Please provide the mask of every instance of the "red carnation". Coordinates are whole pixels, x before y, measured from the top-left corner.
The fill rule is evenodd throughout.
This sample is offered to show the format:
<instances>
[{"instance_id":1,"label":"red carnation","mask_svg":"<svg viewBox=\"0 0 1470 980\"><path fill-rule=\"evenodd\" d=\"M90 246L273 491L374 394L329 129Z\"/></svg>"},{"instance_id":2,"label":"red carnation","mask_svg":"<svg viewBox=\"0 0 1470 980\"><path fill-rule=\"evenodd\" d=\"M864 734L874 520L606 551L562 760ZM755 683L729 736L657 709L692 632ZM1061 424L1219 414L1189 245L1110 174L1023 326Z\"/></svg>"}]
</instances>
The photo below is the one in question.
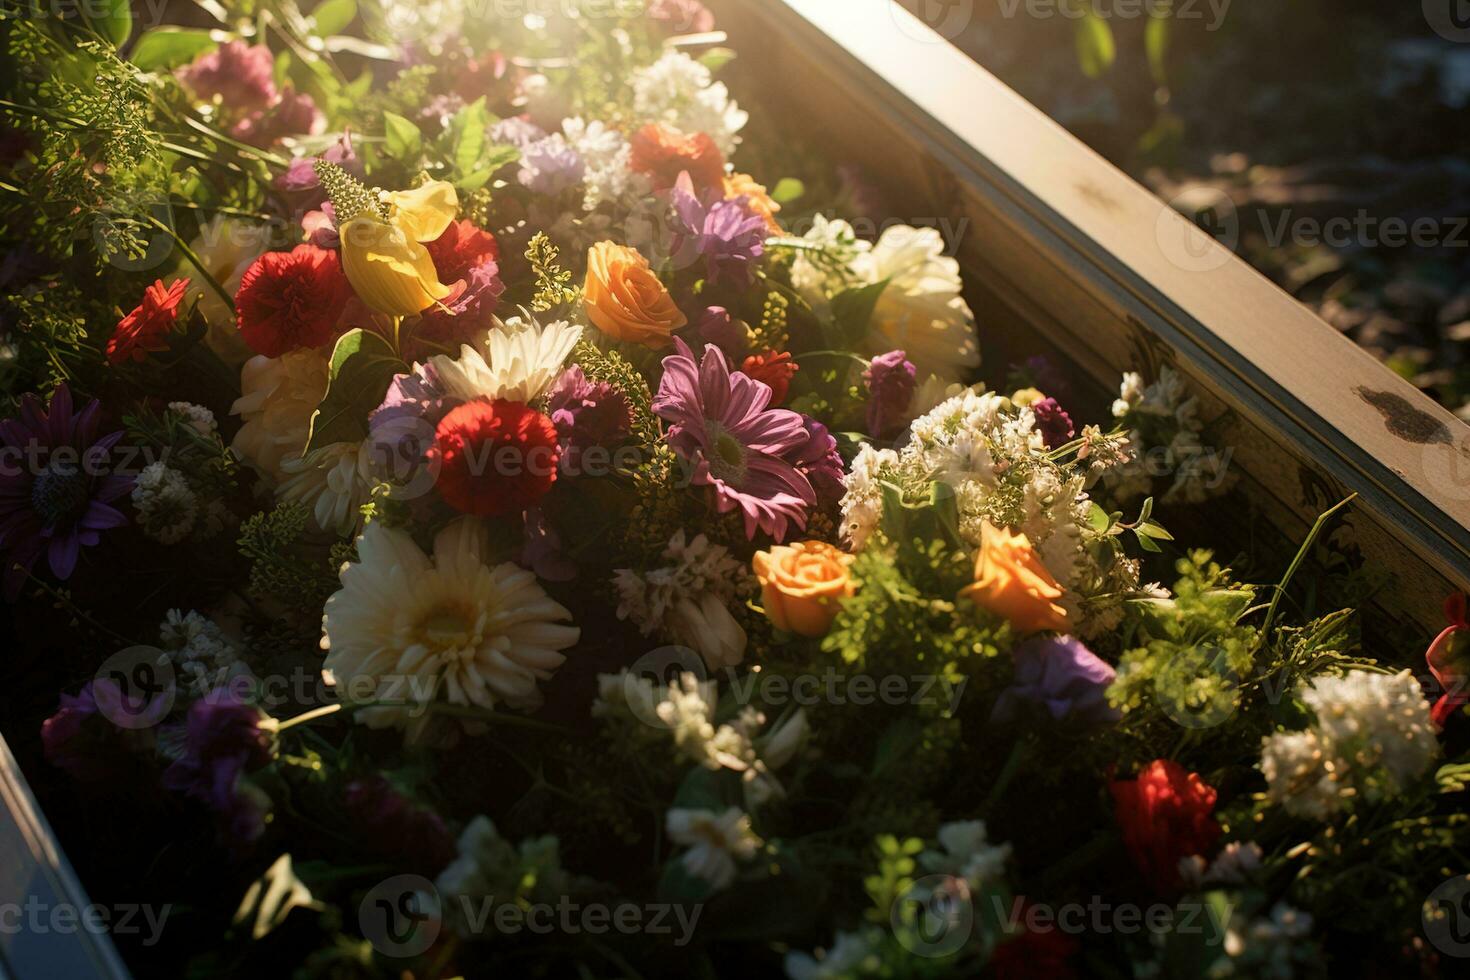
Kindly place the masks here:
<instances>
[{"instance_id":1,"label":"red carnation","mask_svg":"<svg viewBox=\"0 0 1470 980\"><path fill-rule=\"evenodd\" d=\"M1134 863L1159 893L1176 891L1181 883L1178 867L1181 858L1196 855L1204 855L1211 851L1223 831L1212 815L1218 792L1199 777L1173 761L1160 759L1149 764L1135 780L1111 782L1110 788L1114 801L1116 819Z\"/></svg>"},{"instance_id":2,"label":"red carnation","mask_svg":"<svg viewBox=\"0 0 1470 980\"><path fill-rule=\"evenodd\" d=\"M334 341L339 333L337 324L352 293L337 252L302 243L289 252L267 252L256 259L243 275L235 301L240 334L252 350L269 357L277 357L295 349L319 347Z\"/></svg>"},{"instance_id":3,"label":"red carnation","mask_svg":"<svg viewBox=\"0 0 1470 980\"><path fill-rule=\"evenodd\" d=\"M477 335L482 337L505 289L498 264L500 248L494 236L467 220L458 220L450 224L439 238L425 245L442 283L463 285L459 292L444 300L448 311L437 306L426 309L412 339L434 345L428 348L412 347L409 353L415 358L425 358L444 349L455 352L461 344L469 342Z\"/></svg>"},{"instance_id":4,"label":"red carnation","mask_svg":"<svg viewBox=\"0 0 1470 980\"><path fill-rule=\"evenodd\" d=\"M778 406L784 401L792 377L800 367L791 359L792 355L788 352L768 351L762 354L748 356L742 364L741 371L748 376L764 383L772 389L771 406Z\"/></svg>"},{"instance_id":5,"label":"red carnation","mask_svg":"<svg viewBox=\"0 0 1470 980\"><path fill-rule=\"evenodd\" d=\"M141 303L117 324L114 334L107 344L106 352L110 363L116 365L130 360L143 361L147 352L158 352L168 349L164 339L172 330L178 318L178 308L190 283L188 278L176 280L166 288L161 279L146 288Z\"/></svg>"},{"instance_id":6,"label":"red carnation","mask_svg":"<svg viewBox=\"0 0 1470 980\"><path fill-rule=\"evenodd\" d=\"M480 398L455 408L439 423L430 459L439 471L437 486L443 499L458 511L483 516L499 516L524 510L540 499L554 484L559 459L557 430L551 420L522 403L500 399L492 401Z\"/></svg>"},{"instance_id":7,"label":"red carnation","mask_svg":"<svg viewBox=\"0 0 1470 980\"><path fill-rule=\"evenodd\" d=\"M722 186L725 164L722 154L710 136L702 132L687 134L662 124L650 123L634 134L631 143L631 170L652 176L657 189L672 189L682 172L688 172L696 188Z\"/></svg>"}]
</instances>

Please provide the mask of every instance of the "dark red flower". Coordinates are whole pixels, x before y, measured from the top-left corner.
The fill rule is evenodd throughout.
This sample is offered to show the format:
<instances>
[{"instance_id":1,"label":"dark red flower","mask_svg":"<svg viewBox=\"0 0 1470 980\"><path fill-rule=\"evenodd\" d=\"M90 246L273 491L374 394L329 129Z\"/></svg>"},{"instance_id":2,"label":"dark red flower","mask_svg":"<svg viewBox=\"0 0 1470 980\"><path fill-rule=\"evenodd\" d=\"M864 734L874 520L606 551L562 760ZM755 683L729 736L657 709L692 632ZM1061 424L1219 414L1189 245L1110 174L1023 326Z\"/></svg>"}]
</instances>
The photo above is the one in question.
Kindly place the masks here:
<instances>
[{"instance_id":1,"label":"dark red flower","mask_svg":"<svg viewBox=\"0 0 1470 980\"><path fill-rule=\"evenodd\" d=\"M1041 432L1046 445L1050 449L1056 449L1065 444L1075 436L1074 423L1068 414L1054 398L1048 397L1030 406L1035 416L1037 430Z\"/></svg>"},{"instance_id":2,"label":"dark red flower","mask_svg":"<svg viewBox=\"0 0 1470 980\"><path fill-rule=\"evenodd\" d=\"M461 292L443 300L447 310L435 306L425 311L413 335L414 341L426 341L452 353L491 326L490 320L505 289L499 267L500 248L495 237L466 219L451 223L440 237L426 245L441 282L448 284L464 283ZM416 358L443 351L414 349L409 352Z\"/></svg>"},{"instance_id":3,"label":"dark red flower","mask_svg":"<svg viewBox=\"0 0 1470 980\"><path fill-rule=\"evenodd\" d=\"M675 185L681 173L688 172L696 189L722 186L725 162L720 150L708 134L701 132L691 134L657 123L650 123L635 133L631 141L631 170L652 176L656 188L666 190Z\"/></svg>"},{"instance_id":4,"label":"dark red flower","mask_svg":"<svg viewBox=\"0 0 1470 980\"><path fill-rule=\"evenodd\" d=\"M1115 781L1110 784L1117 820L1126 846L1136 866L1159 893L1168 893L1177 890L1181 882L1178 865L1181 858L1196 855L1208 855L1223 832L1212 814L1218 792L1199 777L1173 761L1160 759L1148 764L1135 780Z\"/></svg>"},{"instance_id":5,"label":"dark red flower","mask_svg":"<svg viewBox=\"0 0 1470 980\"><path fill-rule=\"evenodd\" d=\"M1051 980L1071 980L1079 974L1070 962L1080 947L1079 942L1056 925L1049 922L1033 930L1024 925L996 947L990 958L986 975L999 980L1028 980L1033 977L1045 977ZM1031 903L1019 898L1023 914L1022 923L1030 916Z\"/></svg>"},{"instance_id":6,"label":"dark red flower","mask_svg":"<svg viewBox=\"0 0 1470 980\"><path fill-rule=\"evenodd\" d=\"M341 265L338 252L303 243L289 252L268 252L260 256L245 272L235 299L238 323L242 338L257 353L275 358L295 349L319 347L331 342L338 336L338 322L352 291Z\"/></svg>"},{"instance_id":7,"label":"dark red flower","mask_svg":"<svg viewBox=\"0 0 1470 980\"><path fill-rule=\"evenodd\" d=\"M164 339L173 329L178 317L178 308L190 283L188 278L176 280L166 288L161 278L147 288L140 304L117 324L114 334L107 344L106 352L110 363L117 365L129 360L143 361L147 352L158 352L168 349Z\"/></svg>"},{"instance_id":8,"label":"dark red flower","mask_svg":"<svg viewBox=\"0 0 1470 980\"><path fill-rule=\"evenodd\" d=\"M1470 702L1470 623L1467 619L1467 597L1462 593L1456 593L1447 600L1444 607L1446 618L1450 625L1438 635L1426 653L1427 664L1439 687L1441 693L1432 710L1432 721L1441 730L1460 707Z\"/></svg>"},{"instance_id":9,"label":"dark red flower","mask_svg":"<svg viewBox=\"0 0 1470 980\"><path fill-rule=\"evenodd\" d=\"M790 380L799 369L789 352L767 351L763 353L746 357L741 368L742 373L771 387L772 395L769 406L779 406L784 400L789 388Z\"/></svg>"},{"instance_id":10,"label":"dark red flower","mask_svg":"<svg viewBox=\"0 0 1470 980\"><path fill-rule=\"evenodd\" d=\"M524 404L501 399L492 401L480 398L451 410L439 423L429 461L439 469L437 488L445 501L460 512L484 516L499 516L521 511L538 501L554 484L559 459L557 431L552 421Z\"/></svg>"},{"instance_id":11,"label":"dark red flower","mask_svg":"<svg viewBox=\"0 0 1470 980\"><path fill-rule=\"evenodd\" d=\"M400 863L407 870L431 876L442 870L456 855L455 839L440 816L431 809L419 805L399 791L382 775L376 774L349 782L345 792L345 802L350 825L373 853Z\"/></svg>"}]
</instances>

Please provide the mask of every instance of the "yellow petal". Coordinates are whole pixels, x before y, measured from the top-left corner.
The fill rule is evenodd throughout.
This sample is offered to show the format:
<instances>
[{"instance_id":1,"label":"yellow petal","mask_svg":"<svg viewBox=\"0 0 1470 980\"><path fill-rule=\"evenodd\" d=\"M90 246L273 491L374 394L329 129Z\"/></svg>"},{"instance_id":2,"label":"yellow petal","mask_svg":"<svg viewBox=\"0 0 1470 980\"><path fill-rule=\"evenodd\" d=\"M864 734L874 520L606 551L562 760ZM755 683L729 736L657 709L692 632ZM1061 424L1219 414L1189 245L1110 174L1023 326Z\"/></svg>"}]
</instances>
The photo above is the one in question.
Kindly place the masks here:
<instances>
[{"instance_id":1,"label":"yellow petal","mask_svg":"<svg viewBox=\"0 0 1470 980\"><path fill-rule=\"evenodd\" d=\"M390 205L390 220L416 242L434 241L441 236L458 213L457 193L452 185L444 181L432 180L417 188L388 194L387 199Z\"/></svg>"},{"instance_id":2,"label":"yellow petal","mask_svg":"<svg viewBox=\"0 0 1470 980\"><path fill-rule=\"evenodd\" d=\"M411 238L401 227L364 214L349 220L340 228L343 268L358 297L369 306L381 312L396 316L410 316L418 313L450 294L451 289L440 282L430 254L424 246Z\"/></svg>"}]
</instances>

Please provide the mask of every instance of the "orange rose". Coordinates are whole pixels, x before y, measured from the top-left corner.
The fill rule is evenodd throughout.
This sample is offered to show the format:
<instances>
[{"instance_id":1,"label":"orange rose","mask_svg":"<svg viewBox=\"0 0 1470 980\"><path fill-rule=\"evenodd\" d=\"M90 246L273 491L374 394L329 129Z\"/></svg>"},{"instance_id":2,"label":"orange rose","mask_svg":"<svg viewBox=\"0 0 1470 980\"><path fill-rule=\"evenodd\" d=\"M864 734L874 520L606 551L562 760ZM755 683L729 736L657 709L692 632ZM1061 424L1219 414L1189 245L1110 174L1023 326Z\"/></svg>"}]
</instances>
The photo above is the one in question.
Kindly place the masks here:
<instances>
[{"instance_id":1,"label":"orange rose","mask_svg":"<svg viewBox=\"0 0 1470 980\"><path fill-rule=\"evenodd\" d=\"M1005 618L1016 630L1025 633L1047 630L1062 631L1069 627L1068 613L1054 601L1062 597L1063 590L1038 558L1025 534L1014 534L985 522L982 528L981 545L976 563L975 582L960 591L960 596Z\"/></svg>"},{"instance_id":2,"label":"orange rose","mask_svg":"<svg viewBox=\"0 0 1470 980\"><path fill-rule=\"evenodd\" d=\"M781 205L771 198L766 187L758 183L749 174L735 173L724 178L724 192L726 200L742 197L747 197L750 208L764 219L768 231L779 236L783 231L775 215L781 210Z\"/></svg>"},{"instance_id":3,"label":"orange rose","mask_svg":"<svg viewBox=\"0 0 1470 980\"><path fill-rule=\"evenodd\" d=\"M777 546L754 555L752 565L762 588L762 599L766 615L778 629L813 638L821 637L827 633L840 607L840 601L855 594L856 586L849 573L852 556L825 542L807 541L785 546Z\"/></svg>"},{"instance_id":4,"label":"orange rose","mask_svg":"<svg viewBox=\"0 0 1470 980\"><path fill-rule=\"evenodd\" d=\"M589 320L614 339L638 343L655 349L671 346L671 333L687 324L687 319L677 307L667 289L652 271L647 260L635 249L602 241L590 249L583 301Z\"/></svg>"}]
</instances>

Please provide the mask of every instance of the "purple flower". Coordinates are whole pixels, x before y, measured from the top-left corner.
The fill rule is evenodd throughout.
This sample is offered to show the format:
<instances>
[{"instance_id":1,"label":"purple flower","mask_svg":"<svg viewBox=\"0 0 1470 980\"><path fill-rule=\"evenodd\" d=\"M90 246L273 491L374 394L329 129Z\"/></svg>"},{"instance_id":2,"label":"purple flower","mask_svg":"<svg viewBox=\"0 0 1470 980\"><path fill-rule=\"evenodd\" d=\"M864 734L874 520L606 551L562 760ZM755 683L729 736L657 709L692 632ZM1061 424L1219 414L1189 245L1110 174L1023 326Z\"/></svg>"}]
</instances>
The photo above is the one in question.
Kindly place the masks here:
<instances>
[{"instance_id":1,"label":"purple flower","mask_svg":"<svg viewBox=\"0 0 1470 980\"><path fill-rule=\"evenodd\" d=\"M563 582L575 580L578 573L578 566L563 549L560 536L547 520L541 507L534 506L526 509L523 526L523 545L519 564L535 573L537 577L546 581Z\"/></svg>"},{"instance_id":2,"label":"purple flower","mask_svg":"<svg viewBox=\"0 0 1470 980\"><path fill-rule=\"evenodd\" d=\"M1019 367L1012 370L1025 379L1024 383L1017 384L1013 387L1034 387L1051 396L1066 399L1071 391L1063 372L1059 371L1052 361L1044 355L1039 354L1028 357Z\"/></svg>"},{"instance_id":3,"label":"purple flower","mask_svg":"<svg viewBox=\"0 0 1470 980\"><path fill-rule=\"evenodd\" d=\"M703 198L697 195L690 177L684 172L673 189L674 212L672 250L686 265L701 256L706 260L708 281L716 285L728 276L737 285L747 287L753 282L753 267L764 251L766 228L764 219L751 208L746 197L724 200L717 189L708 191Z\"/></svg>"},{"instance_id":4,"label":"purple flower","mask_svg":"<svg viewBox=\"0 0 1470 980\"><path fill-rule=\"evenodd\" d=\"M746 331L742 324L731 316L725 307L712 306L707 308L699 320L697 329L700 337L706 344L713 344L720 348L728 359L739 362L745 357L749 349L749 343Z\"/></svg>"},{"instance_id":5,"label":"purple flower","mask_svg":"<svg viewBox=\"0 0 1470 980\"><path fill-rule=\"evenodd\" d=\"M992 723L1012 723L1031 710L1045 709L1054 720L1071 722L1086 726L1104 725L1116 721L1121 715L1107 703L1106 692L1116 676L1114 669L1095 655L1080 641L1069 635L1029 639L1014 649L1015 673L1013 683L997 699L990 719Z\"/></svg>"},{"instance_id":6,"label":"purple flower","mask_svg":"<svg viewBox=\"0 0 1470 980\"><path fill-rule=\"evenodd\" d=\"M419 805L398 790L382 775L374 775L348 783L344 793L348 822L357 831L373 853L387 858L399 860L408 871L428 876L437 875L456 855L456 842L440 816L432 810Z\"/></svg>"},{"instance_id":7,"label":"purple flower","mask_svg":"<svg viewBox=\"0 0 1470 980\"><path fill-rule=\"evenodd\" d=\"M869 434L879 437L893 433L908 422L908 411L916 386L916 368L907 358L904 350L894 350L874 358L863 375L869 394L866 417Z\"/></svg>"},{"instance_id":8,"label":"purple flower","mask_svg":"<svg viewBox=\"0 0 1470 980\"><path fill-rule=\"evenodd\" d=\"M271 762L274 757L273 738L260 724L264 716L256 706L242 702L226 688L220 688L191 705L184 725L172 733L182 741L182 754L163 772L162 783L167 789L182 793L205 804L217 814L228 840L253 841L264 831L264 815L269 802L260 792L242 781L242 776Z\"/></svg>"},{"instance_id":9,"label":"purple flower","mask_svg":"<svg viewBox=\"0 0 1470 980\"><path fill-rule=\"evenodd\" d=\"M646 10L648 18L660 24L661 28L675 35L694 33L706 33L715 29L715 18L711 11L699 0L651 0Z\"/></svg>"},{"instance_id":10,"label":"purple flower","mask_svg":"<svg viewBox=\"0 0 1470 980\"><path fill-rule=\"evenodd\" d=\"M520 183L534 193L548 196L555 195L581 184L586 175L586 163L578 152L568 144L562 134L552 134L546 138L523 145L519 176Z\"/></svg>"},{"instance_id":11,"label":"purple flower","mask_svg":"<svg viewBox=\"0 0 1470 980\"><path fill-rule=\"evenodd\" d=\"M235 40L226 43L178 71L175 76L200 100L210 101L217 97L225 108L240 113L263 110L275 103L277 95L273 77L275 59L266 45L250 46L243 41Z\"/></svg>"},{"instance_id":12,"label":"purple flower","mask_svg":"<svg viewBox=\"0 0 1470 980\"><path fill-rule=\"evenodd\" d=\"M256 146L267 147L288 136L319 133L325 127L325 117L308 94L299 92L288 86L281 93L279 100L268 109L252 112L235 124L230 133L236 138Z\"/></svg>"},{"instance_id":13,"label":"purple flower","mask_svg":"<svg viewBox=\"0 0 1470 980\"><path fill-rule=\"evenodd\" d=\"M820 501L830 503L838 501L846 491L844 486L845 468L836 441L824 424L809 416L802 415L808 436L807 445L797 454L796 461L797 468L811 483Z\"/></svg>"},{"instance_id":14,"label":"purple flower","mask_svg":"<svg viewBox=\"0 0 1470 980\"><path fill-rule=\"evenodd\" d=\"M1037 429L1041 432L1046 445L1050 449L1055 449L1067 443L1075 434L1075 429L1071 418L1054 398L1048 397L1030 406L1036 419Z\"/></svg>"},{"instance_id":15,"label":"purple flower","mask_svg":"<svg viewBox=\"0 0 1470 980\"><path fill-rule=\"evenodd\" d=\"M410 486L423 475L432 475L426 469L428 452L434 445L436 426L461 400L447 396L442 387L434 363L415 364L411 372L394 376L380 406L369 415L369 457L375 475L396 486Z\"/></svg>"},{"instance_id":16,"label":"purple flower","mask_svg":"<svg viewBox=\"0 0 1470 980\"><path fill-rule=\"evenodd\" d=\"M531 144L547 138L547 132L522 115L503 119L491 128L490 137L495 143L512 145L522 149Z\"/></svg>"},{"instance_id":17,"label":"purple flower","mask_svg":"<svg viewBox=\"0 0 1470 980\"><path fill-rule=\"evenodd\" d=\"M708 344L699 363L686 343L675 337L677 353L663 359L664 371L652 410L672 424L665 438L677 454L694 465L693 484L713 486L719 512L741 511L747 536L754 539L757 526L779 541L784 540L790 523L805 528L808 508L816 502L815 490L796 465L812 440L802 415L785 409L768 409L772 390L766 385L739 372L731 372L719 348Z\"/></svg>"},{"instance_id":18,"label":"purple flower","mask_svg":"<svg viewBox=\"0 0 1470 980\"><path fill-rule=\"evenodd\" d=\"M74 416L70 388L63 382L53 393L48 410L42 408L40 400L28 392L21 400L18 416L0 422L0 554L4 562L4 594L13 600L41 553L46 552L52 573L63 581L75 571L81 547L97 545L100 531L126 525L127 518L109 503L131 491L133 477L111 473L111 450L123 435L118 431L97 439L101 407L95 399Z\"/></svg>"},{"instance_id":19,"label":"purple flower","mask_svg":"<svg viewBox=\"0 0 1470 980\"><path fill-rule=\"evenodd\" d=\"M625 395L608 383L589 381L580 366L574 365L565 370L548 392L546 413L557 427L561 443L561 466L573 476L580 472L580 455L593 446L612 447L621 442L631 431L632 409Z\"/></svg>"},{"instance_id":20,"label":"purple flower","mask_svg":"<svg viewBox=\"0 0 1470 980\"><path fill-rule=\"evenodd\" d=\"M363 174L361 163L352 146L350 132L345 132L319 157L297 157L292 160L285 171L275 178L275 186L283 192L303 195L302 203L308 206L319 206L327 200L314 166L318 159L336 164L359 177Z\"/></svg>"}]
</instances>

